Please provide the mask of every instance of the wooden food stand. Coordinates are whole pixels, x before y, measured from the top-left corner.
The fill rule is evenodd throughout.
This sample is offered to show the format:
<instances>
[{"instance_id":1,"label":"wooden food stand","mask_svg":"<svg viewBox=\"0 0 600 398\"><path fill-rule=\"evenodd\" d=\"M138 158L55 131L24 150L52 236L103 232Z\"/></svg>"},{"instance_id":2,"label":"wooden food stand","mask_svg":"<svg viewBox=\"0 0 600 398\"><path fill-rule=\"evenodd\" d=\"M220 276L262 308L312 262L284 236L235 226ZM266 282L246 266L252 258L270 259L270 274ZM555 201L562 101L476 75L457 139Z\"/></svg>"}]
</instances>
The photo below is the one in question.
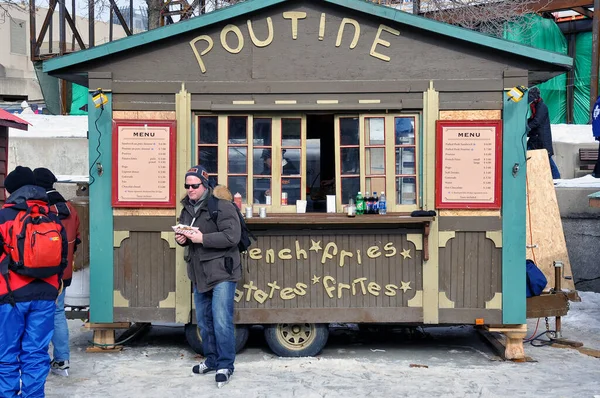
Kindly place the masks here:
<instances>
[{"instance_id":1,"label":"wooden food stand","mask_svg":"<svg viewBox=\"0 0 600 398\"><path fill-rule=\"evenodd\" d=\"M244 257L244 279L238 286L235 317L242 347L245 325L265 324L268 343L281 355L305 355L318 352L325 343L328 322L490 325L512 337L519 336L526 319L525 282L525 177L524 138L527 101L510 100L506 90L546 80L571 68L572 58L516 44L358 0L251 0L216 12L45 62L45 72L104 92L109 102L97 109L89 96L90 160L95 169L90 190L91 322L164 322L188 323L189 340L198 340L182 249L175 244L172 228L180 211L185 172L192 164L203 163L214 180L243 195L243 210L252 205L253 217L246 220L259 239ZM386 191L388 214L347 217L343 209L358 192ZM143 145L122 147L118 140L123 126L132 126ZM154 123L163 123L175 138L170 141L145 135ZM335 213L326 213L326 195L335 195ZM296 200L307 201L306 214L297 214ZM265 208L267 218L258 217L259 208Z\"/></svg>"}]
</instances>

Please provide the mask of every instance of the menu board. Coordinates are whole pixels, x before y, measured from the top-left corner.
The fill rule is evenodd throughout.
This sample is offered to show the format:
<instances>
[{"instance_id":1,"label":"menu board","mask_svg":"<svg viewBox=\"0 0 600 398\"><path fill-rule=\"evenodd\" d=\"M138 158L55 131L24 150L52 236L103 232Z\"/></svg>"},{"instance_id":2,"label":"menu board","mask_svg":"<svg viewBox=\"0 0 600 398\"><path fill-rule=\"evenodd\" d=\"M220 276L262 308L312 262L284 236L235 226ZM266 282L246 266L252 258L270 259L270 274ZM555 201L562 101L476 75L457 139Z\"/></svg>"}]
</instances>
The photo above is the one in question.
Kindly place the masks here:
<instances>
[{"instance_id":1,"label":"menu board","mask_svg":"<svg viewBox=\"0 0 600 398\"><path fill-rule=\"evenodd\" d=\"M172 121L133 121L115 120L113 130L113 207L175 207L175 190L173 184L175 180L175 139L176 123Z\"/></svg>"},{"instance_id":2,"label":"menu board","mask_svg":"<svg viewBox=\"0 0 600 398\"><path fill-rule=\"evenodd\" d=\"M493 209L500 208L501 200L501 163L502 159L501 144L501 121L438 121L436 147L437 154L436 175L436 208L482 208Z\"/></svg>"}]
</instances>

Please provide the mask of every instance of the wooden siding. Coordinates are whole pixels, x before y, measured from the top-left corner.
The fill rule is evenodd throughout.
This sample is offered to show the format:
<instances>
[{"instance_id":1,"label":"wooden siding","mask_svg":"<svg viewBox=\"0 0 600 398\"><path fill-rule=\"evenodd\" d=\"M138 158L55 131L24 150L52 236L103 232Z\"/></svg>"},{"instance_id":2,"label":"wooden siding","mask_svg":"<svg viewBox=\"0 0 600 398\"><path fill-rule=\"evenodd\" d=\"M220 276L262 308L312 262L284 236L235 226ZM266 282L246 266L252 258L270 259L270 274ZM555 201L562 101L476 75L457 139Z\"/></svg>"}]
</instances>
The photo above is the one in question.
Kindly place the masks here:
<instances>
[{"instance_id":1,"label":"wooden siding","mask_svg":"<svg viewBox=\"0 0 600 398\"><path fill-rule=\"evenodd\" d=\"M439 279L440 291L445 292L447 297L454 302L454 308L466 308L470 309L485 308L485 303L493 298L496 292L502 292L501 259L501 249L495 247L494 242L486 238L485 232L456 232L455 237L449 240L444 247L440 249Z\"/></svg>"},{"instance_id":2,"label":"wooden siding","mask_svg":"<svg viewBox=\"0 0 600 398\"><path fill-rule=\"evenodd\" d=\"M129 308L159 308L159 302L167 298L170 292L175 292L175 249L170 249L168 242L162 239L160 232L130 232L129 237L121 242L120 247L114 248L114 289L121 292L122 296L129 301Z\"/></svg>"}]
</instances>

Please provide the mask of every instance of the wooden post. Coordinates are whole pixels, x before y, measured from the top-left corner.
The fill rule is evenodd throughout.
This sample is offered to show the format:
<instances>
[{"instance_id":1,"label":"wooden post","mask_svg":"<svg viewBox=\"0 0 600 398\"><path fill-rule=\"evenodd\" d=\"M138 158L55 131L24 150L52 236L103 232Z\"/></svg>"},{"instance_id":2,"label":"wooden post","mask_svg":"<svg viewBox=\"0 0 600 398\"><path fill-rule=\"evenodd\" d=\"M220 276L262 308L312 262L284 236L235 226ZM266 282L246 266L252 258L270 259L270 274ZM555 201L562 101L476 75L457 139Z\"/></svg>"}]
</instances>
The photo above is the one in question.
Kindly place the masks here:
<instances>
[{"instance_id":1,"label":"wooden post","mask_svg":"<svg viewBox=\"0 0 600 398\"><path fill-rule=\"evenodd\" d=\"M593 28L592 41L592 69L590 74L591 78L590 89L590 103L589 112L590 116L589 120L591 120L592 109L598 96L598 82L599 60L599 48L600 42L599 38L600 32L600 0L594 0Z\"/></svg>"}]
</instances>

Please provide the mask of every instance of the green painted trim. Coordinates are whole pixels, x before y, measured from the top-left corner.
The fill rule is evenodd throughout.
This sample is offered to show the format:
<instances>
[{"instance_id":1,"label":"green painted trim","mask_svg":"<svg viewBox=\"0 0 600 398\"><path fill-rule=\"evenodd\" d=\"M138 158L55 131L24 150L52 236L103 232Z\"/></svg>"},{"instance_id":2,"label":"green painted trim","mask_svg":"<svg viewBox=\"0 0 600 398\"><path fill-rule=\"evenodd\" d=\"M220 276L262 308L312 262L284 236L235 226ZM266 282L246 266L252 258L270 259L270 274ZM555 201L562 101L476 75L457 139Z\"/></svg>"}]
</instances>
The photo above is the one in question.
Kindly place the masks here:
<instances>
[{"instance_id":1,"label":"green painted trim","mask_svg":"<svg viewBox=\"0 0 600 398\"><path fill-rule=\"evenodd\" d=\"M111 144L112 130L112 93L104 93L108 98L108 103L104 105L103 111L95 107L90 94L88 98L88 105L89 157L91 170L91 175L94 179L89 190L90 201L89 206L89 237L91 242L90 249L90 321L97 323L113 323L113 297L114 293L113 260L113 219L111 199L112 179L112 148ZM96 162L100 162L103 167L103 174L99 177L96 168ZM99 159L96 148L100 136ZM97 119L98 130L94 123Z\"/></svg>"},{"instance_id":2,"label":"green painted trim","mask_svg":"<svg viewBox=\"0 0 600 398\"><path fill-rule=\"evenodd\" d=\"M251 0L240 3L205 14L200 17L195 17L187 20L123 38L85 50L75 52L64 56L53 58L44 62L43 67L43 72L50 72L106 56L114 55L116 53L154 42L172 37L230 19L284 2L285 0Z\"/></svg>"},{"instance_id":3,"label":"green painted trim","mask_svg":"<svg viewBox=\"0 0 600 398\"><path fill-rule=\"evenodd\" d=\"M505 93L503 115L502 196L502 311L504 324L526 324L526 284L525 277L526 241L526 184L525 139L526 116L528 107L526 101L512 102ZM518 164L520 169L514 177L512 172L514 164Z\"/></svg>"},{"instance_id":4,"label":"green painted trim","mask_svg":"<svg viewBox=\"0 0 600 398\"><path fill-rule=\"evenodd\" d=\"M198 17L120 39L109 43L48 60L43 62L43 72L51 72L103 57L185 33L234 18L291 0L249 0ZM397 23L409 25L431 32L478 45L510 53L539 62L544 62L569 67L573 66L573 59L565 55L535 48L510 41L493 37L469 30L411 14L390 7L359 0L321 0L326 2L368 14Z\"/></svg>"},{"instance_id":5,"label":"green painted trim","mask_svg":"<svg viewBox=\"0 0 600 398\"><path fill-rule=\"evenodd\" d=\"M572 66L574 62L572 58L559 53L552 52L524 45L511 41L497 38L471 30L440 22L420 16L416 16L412 14L387 6L381 5L366 1L350 0L323 0L323 1L345 7L357 11L362 12L398 23L409 25L445 36L498 50L508 52L520 56L538 61L551 63L566 66Z\"/></svg>"}]
</instances>

